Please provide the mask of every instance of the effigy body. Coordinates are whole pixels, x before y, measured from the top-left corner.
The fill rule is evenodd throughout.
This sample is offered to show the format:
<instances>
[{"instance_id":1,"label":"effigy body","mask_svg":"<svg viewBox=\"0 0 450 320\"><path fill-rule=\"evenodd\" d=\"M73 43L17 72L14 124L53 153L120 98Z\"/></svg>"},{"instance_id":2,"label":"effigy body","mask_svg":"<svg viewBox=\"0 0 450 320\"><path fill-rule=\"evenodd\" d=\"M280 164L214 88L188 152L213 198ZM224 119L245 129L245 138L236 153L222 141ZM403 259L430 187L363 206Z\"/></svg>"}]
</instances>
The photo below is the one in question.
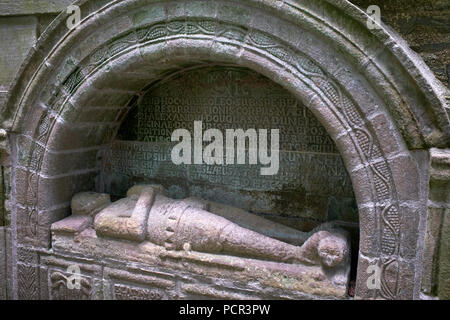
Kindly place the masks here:
<instances>
[{"instance_id":1,"label":"effigy body","mask_svg":"<svg viewBox=\"0 0 450 320\"><path fill-rule=\"evenodd\" d=\"M152 185L140 185L129 189L126 198L111 203L107 194L83 193L75 196L72 205L74 211L83 211L95 212L94 226L96 233L100 236L139 242L148 241L171 250L191 250L201 252L245 257L287 263L295 263L311 265L322 265L329 268L348 262L349 249L347 236L343 230L330 228L327 224L307 233L270 221L237 208L194 198L176 200L168 198L163 187Z\"/></svg>"}]
</instances>

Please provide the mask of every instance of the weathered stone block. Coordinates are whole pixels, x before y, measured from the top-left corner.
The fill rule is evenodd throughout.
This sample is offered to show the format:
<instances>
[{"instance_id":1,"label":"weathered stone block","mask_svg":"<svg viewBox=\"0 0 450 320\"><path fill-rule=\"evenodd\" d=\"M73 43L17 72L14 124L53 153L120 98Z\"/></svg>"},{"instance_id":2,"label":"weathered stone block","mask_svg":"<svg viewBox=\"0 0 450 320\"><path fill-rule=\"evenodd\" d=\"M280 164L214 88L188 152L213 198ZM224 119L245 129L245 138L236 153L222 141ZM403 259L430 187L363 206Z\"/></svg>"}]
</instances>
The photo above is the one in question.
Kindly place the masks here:
<instances>
[{"instance_id":1,"label":"weathered stone block","mask_svg":"<svg viewBox=\"0 0 450 320\"><path fill-rule=\"evenodd\" d=\"M92 149L94 150L89 150L71 153L54 153L48 152L44 154L41 169L41 173L47 176L51 176L85 171L98 169L99 153L99 149Z\"/></svg>"},{"instance_id":2,"label":"weathered stone block","mask_svg":"<svg viewBox=\"0 0 450 320\"><path fill-rule=\"evenodd\" d=\"M430 182L429 201L427 231L424 259L426 257L430 260L425 263L424 274L424 283L423 288L442 299L450 299L450 219L449 209L448 205L450 198L450 154L448 149L430 149L431 160L430 173Z\"/></svg>"},{"instance_id":3,"label":"weathered stone block","mask_svg":"<svg viewBox=\"0 0 450 320\"><path fill-rule=\"evenodd\" d=\"M142 27L149 24L153 24L157 23L166 19L166 5L161 3L155 3L144 9L139 11L132 14L131 19L134 26L136 28Z\"/></svg>"},{"instance_id":4,"label":"weathered stone block","mask_svg":"<svg viewBox=\"0 0 450 320\"><path fill-rule=\"evenodd\" d=\"M373 258L369 258L360 254L358 258L358 270L359 268L358 277L356 282L355 295L355 299L362 299L366 300L379 298L379 291L376 287L372 287L371 284L376 283L374 279L373 281L375 275L373 269L370 273L369 267L376 268L379 264L379 259Z\"/></svg>"},{"instance_id":5,"label":"weathered stone block","mask_svg":"<svg viewBox=\"0 0 450 320\"><path fill-rule=\"evenodd\" d=\"M66 175L71 172L89 170L97 161L95 152L70 153L66 150L103 145L111 140L116 128L107 133L102 125L95 127L94 123L117 121L116 114L135 92L171 73L201 62L222 64L231 61L266 75L290 91L318 117L333 140L349 132L348 138L361 133L361 146L366 157L377 158L376 163L359 159L360 151L342 138L337 143L349 169L361 208L361 246L357 293L361 297L406 298L416 297L417 281L421 266L415 258L421 256L424 210L416 204L426 201L428 177L421 162L410 156L404 142L412 149L446 145L448 122L446 110L442 108L442 88L403 43L388 28L370 32L361 26L365 21L360 12L343 1L240 1L218 3L214 1L174 1L166 8L157 1L124 1L96 0L82 3L82 17L92 13L92 19L86 19L79 30L69 35L63 21L48 38L44 38L16 87L5 124L9 128L12 115L19 122L12 132L28 135L42 144L31 141L18 144L18 165L13 172L16 182L13 206L17 213L12 222L17 223L17 240L22 243L30 239L35 246L49 241L48 224L63 217L68 210L67 199L73 191L103 189L103 184L94 185L95 171L85 179ZM161 172L162 166L155 167L162 180L170 180L173 195L189 195L189 188L199 176L202 183L199 193L221 198L224 202L245 201L258 213L267 213L263 205L276 199L282 209L288 208L297 216L307 220L342 218L339 205L353 196L342 165L315 158L307 165L286 170L279 193L270 197L252 194L270 183L247 177L238 169L236 180L222 188L216 186L231 175L225 174L206 178L191 168L185 185L179 186L176 170ZM285 297L282 288L268 292L260 288L287 282L299 286L312 279L321 285L321 275L314 272L304 279L282 278L270 274L271 279L262 285L247 280L256 274L250 271L242 277L244 285L238 287L216 277L235 276L240 265L224 260L210 263L192 251L175 255L149 247L139 247L151 263L166 263L168 267L193 273L200 267L211 271L212 277L183 277L176 287L182 290L166 297L241 297L245 286L250 296ZM28 19L27 15L64 10L67 1L4 0L0 5L0 14L23 16L10 18L13 23L0 30L0 41L7 37L5 50L16 65L0 75L0 91L4 93L24 55L22 39L30 48L36 40L36 24L44 25L41 18ZM61 298L81 298L64 289L66 260L41 266L38 281L32 268L36 267L36 259L23 258L23 250L18 249L17 254L22 262L17 267L19 297ZM81 78L87 77L92 59L113 56L118 59L109 61L104 68L87 80L71 100L79 108L90 105L115 109L75 109L69 104L61 111L63 98L50 83L60 84L69 78L64 90L73 91L79 83L76 72L82 66ZM448 170L439 170L446 163L438 163L431 174L430 207L441 210L438 215L448 217ZM430 240L430 250L439 257L439 291L448 296L448 242L446 222L444 217L441 240L433 233ZM136 248L122 244L110 247L88 232L83 240L99 256L118 257L120 267L143 256L124 256ZM109 281L105 286L109 296L152 297L152 288L142 277L134 281L129 278L120 283ZM383 262L386 269L382 292L363 289L367 264ZM154 35L135 27L179 17L179 29L164 24ZM151 45L147 40L161 41L160 46L144 48L118 58L118 54L135 43L137 33L142 46ZM85 288L94 288L101 282L99 272L87 274ZM54 108L54 114L62 117L52 132L49 126L54 118L46 117L45 106ZM52 134L48 146L63 151L56 157L45 153L48 132ZM185 20L187 16L208 16L221 21L216 24L195 19ZM152 178L127 173L127 184ZM385 217L370 208L393 204ZM242 83L233 79L230 86L218 87L225 90L243 89ZM30 24L32 32L22 37L18 26ZM235 186L244 187L239 200L230 192ZM183 40L164 40L162 34L182 35ZM314 146L324 135L314 134L307 147ZM349 122L375 130L348 129ZM292 172L300 172L299 184L291 183ZM436 44L418 45L422 49L440 50ZM72 254L78 245L75 240L64 253ZM148 169L148 157L136 169ZM328 198L328 187L341 194ZM408 36L418 23L405 26ZM300 153L323 153L319 150L302 149ZM247 32L253 27L271 34ZM380 253L378 238L380 231L384 254ZM390 253L391 246L396 249L401 240L400 252ZM55 239L56 248L67 238ZM186 117L192 110L174 113ZM148 265L137 273L150 273ZM87 298L104 297L88 292ZM301 60L301 51L312 60ZM92 254L85 246L82 256ZM438 228L434 219L428 227ZM246 188L248 182L255 183L256 187ZM294 130L305 128L302 124L294 126ZM351 95L355 105L347 103ZM16 110L14 105L20 105L24 110ZM250 118L249 126L258 123ZM208 28L212 25L219 26L213 31ZM1 76L9 79L4 85ZM401 211L393 210L398 203ZM437 22L426 17L425 22ZM297 200L302 206L292 206ZM296 33L304 35L297 40ZM94 265L94 256L88 264ZM48 208L57 204L59 209ZM92 122L90 126L79 123Z\"/></svg>"},{"instance_id":6,"label":"weathered stone block","mask_svg":"<svg viewBox=\"0 0 450 320\"><path fill-rule=\"evenodd\" d=\"M429 295L437 295L436 288L437 290L437 280L439 255L441 227L443 216L443 209L439 208L429 208L428 210L426 231L424 247L423 261L423 265L422 288L423 292Z\"/></svg>"},{"instance_id":7,"label":"weathered stone block","mask_svg":"<svg viewBox=\"0 0 450 320\"><path fill-rule=\"evenodd\" d=\"M121 73L117 73L110 70L104 69L102 73L99 74L99 80L95 85L97 89L104 90L115 90L119 92L123 92L125 94L136 93L141 90L150 82L152 78L152 74L136 74L123 72Z\"/></svg>"},{"instance_id":8,"label":"weathered stone block","mask_svg":"<svg viewBox=\"0 0 450 320\"><path fill-rule=\"evenodd\" d=\"M360 240L359 249L362 254L366 256L374 257L379 255L380 251L380 237L378 225L379 223L379 215L375 207L364 207L359 209L359 214Z\"/></svg>"},{"instance_id":9,"label":"weathered stone block","mask_svg":"<svg viewBox=\"0 0 450 320\"><path fill-rule=\"evenodd\" d=\"M36 190L37 184L37 176L34 174L19 168L15 168L15 182L16 186L15 191L15 201L19 204L24 206L29 205L33 205L36 201L36 195L32 190Z\"/></svg>"},{"instance_id":10,"label":"weathered stone block","mask_svg":"<svg viewBox=\"0 0 450 320\"><path fill-rule=\"evenodd\" d=\"M7 277L6 256L6 240L5 229L4 227L0 227L0 300L6 300L7 298L7 282L6 284Z\"/></svg>"},{"instance_id":11,"label":"weathered stone block","mask_svg":"<svg viewBox=\"0 0 450 320\"><path fill-rule=\"evenodd\" d=\"M50 224L63 218L70 214L70 207L41 212L33 208L26 208L18 207L16 210L18 220L21 219L17 226L17 233L21 244L28 244L42 248L48 248L50 244Z\"/></svg>"},{"instance_id":12,"label":"weathered stone block","mask_svg":"<svg viewBox=\"0 0 450 320\"><path fill-rule=\"evenodd\" d=\"M395 280L398 291L397 296L396 294L396 299L403 300L410 300L414 299L414 295L416 283L415 272L415 261L405 260L399 261L399 268L398 277L403 280L399 284L398 280Z\"/></svg>"},{"instance_id":13,"label":"weathered stone block","mask_svg":"<svg viewBox=\"0 0 450 320\"><path fill-rule=\"evenodd\" d=\"M104 298L103 291L103 285L101 277L101 268L97 265L95 260L82 257L76 260L72 260L67 258L52 254L41 255L40 281L41 292L47 299L54 300L101 300ZM80 288L69 289L67 283L77 268L79 268L81 278L80 278Z\"/></svg>"},{"instance_id":14,"label":"weathered stone block","mask_svg":"<svg viewBox=\"0 0 450 320\"><path fill-rule=\"evenodd\" d=\"M53 151L71 150L92 147L99 147L109 142L116 128L116 124L110 124L112 123L93 125L95 124L80 124L76 125L62 124L58 123L54 128L48 142L47 148Z\"/></svg>"},{"instance_id":15,"label":"weathered stone block","mask_svg":"<svg viewBox=\"0 0 450 320\"><path fill-rule=\"evenodd\" d=\"M158 289L145 289L138 287L129 286L116 284L114 286L114 298L117 300L163 300L166 298L166 294L162 290Z\"/></svg>"},{"instance_id":16,"label":"weathered stone block","mask_svg":"<svg viewBox=\"0 0 450 320\"><path fill-rule=\"evenodd\" d=\"M336 144L339 150L346 150L346 153L343 159L347 168L360 168L361 166L362 159L360 155L360 151L358 149L358 145L353 136L353 133L346 133L339 136L336 140ZM334 120L333 118L329 120Z\"/></svg>"},{"instance_id":17,"label":"weathered stone block","mask_svg":"<svg viewBox=\"0 0 450 320\"><path fill-rule=\"evenodd\" d=\"M26 121L30 124L24 128L21 134L26 135L30 137L35 137L37 133L39 135L44 134L42 135L41 140L47 139L48 135L43 133L45 132L39 132L39 126L44 122L49 123L53 120L53 116L49 114L47 109L43 105L35 104L30 112L26 116Z\"/></svg>"},{"instance_id":18,"label":"weathered stone block","mask_svg":"<svg viewBox=\"0 0 450 320\"><path fill-rule=\"evenodd\" d=\"M385 114L378 114L371 119L371 124L375 134L378 138L380 147L384 157L388 158L393 155L398 154L399 151L406 151L406 147L401 136L395 133L392 120Z\"/></svg>"},{"instance_id":19,"label":"weathered stone block","mask_svg":"<svg viewBox=\"0 0 450 320\"><path fill-rule=\"evenodd\" d=\"M2 112L2 114L5 107L7 100L7 96L8 92L6 91L1 91L0 89L0 112Z\"/></svg>"},{"instance_id":20,"label":"weathered stone block","mask_svg":"<svg viewBox=\"0 0 450 320\"><path fill-rule=\"evenodd\" d=\"M400 233L399 231L401 247L400 245L400 255L403 259L408 260L413 260L417 258L418 254L418 240L416 236L419 232L419 224L422 212L426 210L424 205L417 205L417 207L411 206L400 206Z\"/></svg>"},{"instance_id":21,"label":"weathered stone block","mask_svg":"<svg viewBox=\"0 0 450 320\"><path fill-rule=\"evenodd\" d=\"M49 286L44 284L47 284L48 282L48 268L45 266L40 266L39 269L39 282L44 285L41 285L40 288L40 299L43 300L49 300Z\"/></svg>"},{"instance_id":22,"label":"weathered stone block","mask_svg":"<svg viewBox=\"0 0 450 320\"><path fill-rule=\"evenodd\" d=\"M20 166L24 167L24 168L28 166L30 162L32 151L32 146L34 146L34 141L33 141L28 137L24 135L20 135L17 139L17 144L18 150L17 161Z\"/></svg>"},{"instance_id":23,"label":"weathered stone block","mask_svg":"<svg viewBox=\"0 0 450 320\"><path fill-rule=\"evenodd\" d=\"M351 173L352 183L354 187L356 200L359 205L372 205L375 198L373 194L372 188L366 184L366 181L370 181L371 177L369 173L371 169L363 167L363 168L357 170Z\"/></svg>"},{"instance_id":24,"label":"weathered stone block","mask_svg":"<svg viewBox=\"0 0 450 320\"><path fill-rule=\"evenodd\" d=\"M351 182L333 141L311 112L289 93L267 79L246 69L218 67L205 67L172 79L161 85L157 85L146 93L137 105L132 107L125 118L109 155L105 159L107 164L105 186L114 196L118 196L137 179L141 180L156 181L168 188L170 195L178 198L189 195L200 196L212 200L235 205L253 212L314 219L325 222L329 211L332 220L357 221ZM195 119L204 121L204 130L216 127L221 129L276 128L280 129L280 158L279 171L274 177L261 177L259 165L248 166L240 165L215 166L197 165L174 165L170 159L172 144L170 138L172 132L183 127L192 131ZM328 211L330 200L334 198L335 210Z\"/></svg>"},{"instance_id":25,"label":"weathered stone block","mask_svg":"<svg viewBox=\"0 0 450 320\"><path fill-rule=\"evenodd\" d=\"M38 190L46 190L45 193L39 193L39 210L47 210L55 206L70 203L72 196L77 192L94 190L94 180L97 173L93 172L94 173L89 173L65 176L58 178L48 178L40 177Z\"/></svg>"},{"instance_id":26,"label":"weathered stone block","mask_svg":"<svg viewBox=\"0 0 450 320\"><path fill-rule=\"evenodd\" d=\"M128 101L132 99L135 94L132 92L128 92L112 90L99 90L87 84L90 88L90 90L78 90L71 98L72 106L76 101L76 105L87 107L123 107Z\"/></svg>"},{"instance_id":27,"label":"weathered stone block","mask_svg":"<svg viewBox=\"0 0 450 320\"><path fill-rule=\"evenodd\" d=\"M185 2L183 1L178 1L174 2L170 2L166 4L167 20L171 20L175 18L183 17L185 14Z\"/></svg>"},{"instance_id":28,"label":"weathered stone block","mask_svg":"<svg viewBox=\"0 0 450 320\"><path fill-rule=\"evenodd\" d=\"M17 206L15 212L18 222L16 227L17 235L20 240L20 243L29 243L34 244L36 239L37 233L37 212L33 212L31 208L26 208Z\"/></svg>"},{"instance_id":29,"label":"weathered stone block","mask_svg":"<svg viewBox=\"0 0 450 320\"><path fill-rule=\"evenodd\" d=\"M39 296L40 292L38 278L39 280L39 270L38 266L19 263L17 265L18 280L18 284L17 293L19 299L24 300L39 300Z\"/></svg>"},{"instance_id":30,"label":"weathered stone block","mask_svg":"<svg viewBox=\"0 0 450 320\"><path fill-rule=\"evenodd\" d=\"M195 1L186 1L185 4L185 13L187 17L207 17L212 18L215 16L216 12L217 3L208 1L209 2L201 1L197 1L193 0Z\"/></svg>"},{"instance_id":31,"label":"weathered stone block","mask_svg":"<svg viewBox=\"0 0 450 320\"><path fill-rule=\"evenodd\" d=\"M73 122L86 123L94 123L109 122L111 123L120 120L118 117L121 113L125 111L123 108L97 108L94 107L90 108L83 108L78 111L78 115Z\"/></svg>"},{"instance_id":32,"label":"weathered stone block","mask_svg":"<svg viewBox=\"0 0 450 320\"><path fill-rule=\"evenodd\" d=\"M5 0L0 3L0 9L1 15L22 15L31 14L54 13L60 13L61 11L65 11L68 6L74 1L70 0L53 0L47 1L25 0Z\"/></svg>"},{"instance_id":33,"label":"weathered stone block","mask_svg":"<svg viewBox=\"0 0 450 320\"><path fill-rule=\"evenodd\" d=\"M36 41L37 37L36 31L38 22L36 17L31 16L26 17L4 17L0 18L0 43L2 43L0 55L0 90L7 90L15 76L19 68L29 51ZM1 7L5 5L4 3L0 3L0 12L9 12L6 8L2 11ZM7 4L11 5L16 1L8 1Z\"/></svg>"},{"instance_id":34,"label":"weathered stone block","mask_svg":"<svg viewBox=\"0 0 450 320\"><path fill-rule=\"evenodd\" d=\"M39 18L39 25L40 35L42 35L45 31L45 30L53 21L58 15L59 14L53 13L48 13L50 14L45 14L39 15L38 20Z\"/></svg>"},{"instance_id":35,"label":"weathered stone block","mask_svg":"<svg viewBox=\"0 0 450 320\"><path fill-rule=\"evenodd\" d=\"M11 229L9 228L5 228L4 231L5 236L6 260L6 279L5 279L7 291L7 299L11 300L13 297L14 292L13 285L13 263L12 250L13 246L16 246L16 243L13 243L12 235L11 233Z\"/></svg>"},{"instance_id":36,"label":"weathered stone block","mask_svg":"<svg viewBox=\"0 0 450 320\"><path fill-rule=\"evenodd\" d=\"M155 269L144 269L140 267L134 268L128 268L128 271L118 269L111 267L104 268L104 278L106 283L109 284L108 289L103 293L111 299L124 300L155 300L179 298L179 294L177 293L176 278L174 274L169 273L164 270L159 271Z\"/></svg>"},{"instance_id":37,"label":"weathered stone block","mask_svg":"<svg viewBox=\"0 0 450 320\"><path fill-rule=\"evenodd\" d=\"M50 225L56 221L58 221L70 215L71 211L69 206L61 206L60 208L52 209L44 211L39 211L38 214L38 222L39 226L42 226L48 233L48 229Z\"/></svg>"},{"instance_id":38,"label":"weathered stone block","mask_svg":"<svg viewBox=\"0 0 450 320\"><path fill-rule=\"evenodd\" d=\"M393 159L389 161L390 168L392 171L392 177L396 182L395 186L398 198L401 201L418 201L420 198L420 189L421 183L419 173L419 167L416 161L412 157L406 156L401 156Z\"/></svg>"},{"instance_id":39,"label":"weathered stone block","mask_svg":"<svg viewBox=\"0 0 450 320\"><path fill-rule=\"evenodd\" d=\"M247 8L245 8L226 3L218 3L217 10L220 14L221 18L225 21L235 23L238 25L245 25L249 23L252 19L252 11Z\"/></svg>"},{"instance_id":40,"label":"weathered stone block","mask_svg":"<svg viewBox=\"0 0 450 320\"><path fill-rule=\"evenodd\" d=\"M19 262L33 265L37 265L38 263L38 256L37 252L29 248L21 246L17 246L17 258Z\"/></svg>"}]
</instances>

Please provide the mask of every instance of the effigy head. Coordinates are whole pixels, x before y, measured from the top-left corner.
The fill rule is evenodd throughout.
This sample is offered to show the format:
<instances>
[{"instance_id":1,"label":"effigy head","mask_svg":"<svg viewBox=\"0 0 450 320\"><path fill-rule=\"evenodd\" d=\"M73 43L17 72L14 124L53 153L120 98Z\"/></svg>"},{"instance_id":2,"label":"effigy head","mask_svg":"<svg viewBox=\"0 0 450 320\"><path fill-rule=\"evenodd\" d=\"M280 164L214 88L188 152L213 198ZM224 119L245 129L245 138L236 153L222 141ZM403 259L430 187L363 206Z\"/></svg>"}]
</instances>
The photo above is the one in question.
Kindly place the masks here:
<instances>
[{"instance_id":1,"label":"effigy head","mask_svg":"<svg viewBox=\"0 0 450 320\"><path fill-rule=\"evenodd\" d=\"M345 239L336 235L332 235L321 239L317 247L318 254L321 259L323 265L330 268L336 267L345 261L348 255L349 248L348 243Z\"/></svg>"}]
</instances>

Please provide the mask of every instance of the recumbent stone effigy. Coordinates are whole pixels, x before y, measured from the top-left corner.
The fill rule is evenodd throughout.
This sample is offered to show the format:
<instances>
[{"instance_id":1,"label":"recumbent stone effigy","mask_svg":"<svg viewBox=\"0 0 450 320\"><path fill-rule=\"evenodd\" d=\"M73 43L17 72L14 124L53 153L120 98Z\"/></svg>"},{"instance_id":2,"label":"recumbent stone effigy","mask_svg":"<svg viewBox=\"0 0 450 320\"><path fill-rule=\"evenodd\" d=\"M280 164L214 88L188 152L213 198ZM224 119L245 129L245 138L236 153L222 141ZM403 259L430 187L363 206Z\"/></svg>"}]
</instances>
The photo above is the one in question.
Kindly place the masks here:
<instances>
[{"instance_id":1,"label":"recumbent stone effigy","mask_svg":"<svg viewBox=\"0 0 450 320\"><path fill-rule=\"evenodd\" d=\"M72 200L72 216L52 225L57 248L58 235L72 234L74 242L82 243L87 238L99 238L116 243L134 241L137 252L139 243L150 243L159 247L159 251L188 253L193 252L211 257L215 255L225 259L253 260L258 264L271 269L274 263L282 265L290 264L298 268L318 268L333 286L346 287L349 268L349 240L347 232L328 223L321 226L307 233L270 221L235 207L195 198L176 200L167 197L167 192L161 185L137 185L128 190L126 198L111 203L109 195L100 193L85 192L75 195ZM199 268L198 273L202 274L203 270Z\"/></svg>"}]
</instances>

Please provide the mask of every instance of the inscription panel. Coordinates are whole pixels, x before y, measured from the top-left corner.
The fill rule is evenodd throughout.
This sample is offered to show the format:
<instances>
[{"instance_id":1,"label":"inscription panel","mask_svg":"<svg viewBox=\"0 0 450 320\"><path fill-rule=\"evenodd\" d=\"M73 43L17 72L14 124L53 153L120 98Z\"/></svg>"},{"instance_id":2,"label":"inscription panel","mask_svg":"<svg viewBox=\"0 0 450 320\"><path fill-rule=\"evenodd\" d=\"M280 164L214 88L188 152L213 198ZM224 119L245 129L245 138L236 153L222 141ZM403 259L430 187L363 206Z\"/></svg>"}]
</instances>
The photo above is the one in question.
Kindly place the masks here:
<instances>
[{"instance_id":1,"label":"inscription panel","mask_svg":"<svg viewBox=\"0 0 450 320\"><path fill-rule=\"evenodd\" d=\"M171 197L179 198L195 196L229 204L261 214L304 218L316 221L334 220L357 221L357 212L350 179L334 143L324 128L309 110L284 89L263 76L246 69L226 67L209 67L186 72L163 81L150 89L138 104L133 106L124 121L105 161L105 189L116 197L122 197L130 185L142 182L163 184L169 191ZM263 176L260 169L268 165L249 165L247 156L245 165L174 165L171 160L171 150L176 143L170 141L174 130L184 128L194 134L194 121L203 121L203 131L211 128L218 129L223 133L225 143L225 129L269 129L280 129L279 141L280 146L278 175Z\"/></svg>"}]
</instances>

